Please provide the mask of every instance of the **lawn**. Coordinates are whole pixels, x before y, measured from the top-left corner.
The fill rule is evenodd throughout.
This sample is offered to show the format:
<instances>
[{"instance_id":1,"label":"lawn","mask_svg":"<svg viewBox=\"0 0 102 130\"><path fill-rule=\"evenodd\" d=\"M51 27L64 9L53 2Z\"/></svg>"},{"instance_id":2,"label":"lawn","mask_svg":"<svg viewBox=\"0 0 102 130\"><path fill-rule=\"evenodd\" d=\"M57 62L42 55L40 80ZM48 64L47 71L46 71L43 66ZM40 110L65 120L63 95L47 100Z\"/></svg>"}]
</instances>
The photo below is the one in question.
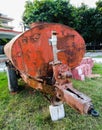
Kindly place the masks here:
<instances>
[{"instance_id":1,"label":"lawn","mask_svg":"<svg viewBox=\"0 0 102 130\"><path fill-rule=\"evenodd\" d=\"M15 95L11 95L8 90L6 73L0 73L0 130L102 130L102 65L100 64L95 64L93 69L93 73L96 73L101 74L101 77L89 79L88 78L84 81L80 81L72 80L73 84L74 87L80 91L91 97L93 103L95 108L99 113L99 117L94 117L90 115L81 115L76 111L71 108L66 104L64 104L65 112L66 113L65 118L62 119L58 121L53 122L51 119L49 111L49 107L50 103L46 100L40 92L36 91L36 93L33 89L26 87L25 83L19 86L26 89L21 91L17 94Z\"/></svg>"}]
</instances>

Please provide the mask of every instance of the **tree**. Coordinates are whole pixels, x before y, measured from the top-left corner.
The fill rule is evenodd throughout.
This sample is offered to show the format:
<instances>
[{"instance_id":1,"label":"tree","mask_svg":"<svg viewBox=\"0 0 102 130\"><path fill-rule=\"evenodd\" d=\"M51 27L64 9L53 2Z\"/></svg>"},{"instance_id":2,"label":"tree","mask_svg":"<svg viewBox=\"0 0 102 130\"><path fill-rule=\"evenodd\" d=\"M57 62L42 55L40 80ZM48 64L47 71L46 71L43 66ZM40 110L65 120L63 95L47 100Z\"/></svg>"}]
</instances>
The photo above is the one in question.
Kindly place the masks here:
<instances>
[{"instance_id":1,"label":"tree","mask_svg":"<svg viewBox=\"0 0 102 130\"><path fill-rule=\"evenodd\" d=\"M96 2L96 6L98 7L96 7L101 13L102 11L102 0L100 0Z\"/></svg>"},{"instance_id":2,"label":"tree","mask_svg":"<svg viewBox=\"0 0 102 130\"><path fill-rule=\"evenodd\" d=\"M77 15L78 21L77 19L78 26L76 26L76 30L80 33L81 33L85 40L85 41L90 42L92 39L91 35L92 36L93 29L93 25L92 20L93 22L93 17L95 14L95 9L93 8L88 8L88 6L82 3L82 5L78 8L77 9Z\"/></svg>"},{"instance_id":3,"label":"tree","mask_svg":"<svg viewBox=\"0 0 102 130\"><path fill-rule=\"evenodd\" d=\"M99 41L102 41L102 11L99 11L102 9L100 5L101 5L101 2L99 2L98 4L97 2L97 7L95 8L88 8L88 6L86 6L86 5L82 3L82 5L78 8L77 9L77 16L76 14L78 21L77 19L77 24L80 26L76 26L76 30L83 36L86 42L87 43L88 43L92 42L93 46L96 45L98 45Z\"/></svg>"},{"instance_id":4,"label":"tree","mask_svg":"<svg viewBox=\"0 0 102 130\"><path fill-rule=\"evenodd\" d=\"M71 5L69 0L34 0L33 2L29 1L26 2L25 6L25 10L23 14L23 18L24 24L28 25L34 22L52 22L64 24L74 28L75 29L83 36L87 44L91 42L96 45L96 44L98 45L101 41L102 43L102 0L99 0L96 4L96 8L90 8L86 5L83 2L80 7L75 7Z\"/></svg>"},{"instance_id":5,"label":"tree","mask_svg":"<svg viewBox=\"0 0 102 130\"><path fill-rule=\"evenodd\" d=\"M96 2L96 15L94 16L95 22L95 27L97 39L95 40L98 41L102 43L102 0L98 0L100 1Z\"/></svg>"},{"instance_id":6,"label":"tree","mask_svg":"<svg viewBox=\"0 0 102 130\"><path fill-rule=\"evenodd\" d=\"M73 11L73 6L68 2L70 1L60 0L34 0L36 1L32 2L27 1L25 6L25 10L23 14L23 21L27 24L29 24L33 22L55 22L65 24L65 25L74 26L74 16L72 15Z\"/></svg>"}]
</instances>

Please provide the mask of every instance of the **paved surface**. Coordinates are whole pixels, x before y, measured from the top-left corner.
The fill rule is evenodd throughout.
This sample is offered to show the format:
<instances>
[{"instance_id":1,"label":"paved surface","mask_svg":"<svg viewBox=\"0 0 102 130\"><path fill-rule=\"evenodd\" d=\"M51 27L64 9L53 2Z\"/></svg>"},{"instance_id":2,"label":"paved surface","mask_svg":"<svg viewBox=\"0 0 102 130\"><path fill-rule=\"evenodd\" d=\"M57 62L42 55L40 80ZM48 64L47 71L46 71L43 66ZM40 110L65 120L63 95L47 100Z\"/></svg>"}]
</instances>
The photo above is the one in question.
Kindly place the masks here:
<instances>
[{"instance_id":1,"label":"paved surface","mask_svg":"<svg viewBox=\"0 0 102 130\"><path fill-rule=\"evenodd\" d=\"M6 67L5 63L0 63L0 72L2 72L6 71Z\"/></svg>"},{"instance_id":2,"label":"paved surface","mask_svg":"<svg viewBox=\"0 0 102 130\"><path fill-rule=\"evenodd\" d=\"M101 51L99 52L88 52L84 55L87 57L91 57L102 56L102 52Z\"/></svg>"},{"instance_id":3,"label":"paved surface","mask_svg":"<svg viewBox=\"0 0 102 130\"><path fill-rule=\"evenodd\" d=\"M102 63L102 58L91 58L95 61L94 62L98 63Z\"/></svg>"},{"instance_id":4,"label":"paved surface","mask_svg":"<svg viewBox=\"0 0 102 130\"><path fill-rule=\"evenodd\" d=\"M95 57L100 56L102 57L102 52L89 52L85 54L85 57L93 57L91 58L95 61L93 62L102 63L102 58L95 58Z\"/></svg>"},{"instance_id":5,"label":"paved surface","mask_svg":"<svg viewBox=\"0 0 102 130\"><path fill-rule=\"evenodd\" d=\"M5 59L6 60L7 59L5 55L0 55L0 72L6 71Z\"/></svg>"}]
</instances>

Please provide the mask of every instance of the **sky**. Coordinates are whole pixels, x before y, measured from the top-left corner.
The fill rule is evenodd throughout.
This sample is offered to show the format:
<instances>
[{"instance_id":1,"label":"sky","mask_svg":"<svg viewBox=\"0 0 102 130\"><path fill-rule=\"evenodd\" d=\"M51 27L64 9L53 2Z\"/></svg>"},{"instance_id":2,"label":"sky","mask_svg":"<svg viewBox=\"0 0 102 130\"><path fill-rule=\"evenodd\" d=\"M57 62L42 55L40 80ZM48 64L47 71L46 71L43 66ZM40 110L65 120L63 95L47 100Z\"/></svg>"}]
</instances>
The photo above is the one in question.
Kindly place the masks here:
<instances>
[{"instance_id":1,"label":"sky","mask_svg":"<svg viewBox=\"0 0 102 130\"><path fill-rule=\"evenodd\" d=\"M19 31L21 28L20 24L22 21L22 16L24 9L25 1L27 0L0 0L0 13L2 13L8 16L9 17L13 18L14 20L12 23L12 24L15 28L13 29ZM80 5L82 2L89 6L90 7L95 7L95 2L99 0L70 0L70 3L76 6L80 6ZM29 0L32 1L34 0Z\"/></svg>"}]
</instances>

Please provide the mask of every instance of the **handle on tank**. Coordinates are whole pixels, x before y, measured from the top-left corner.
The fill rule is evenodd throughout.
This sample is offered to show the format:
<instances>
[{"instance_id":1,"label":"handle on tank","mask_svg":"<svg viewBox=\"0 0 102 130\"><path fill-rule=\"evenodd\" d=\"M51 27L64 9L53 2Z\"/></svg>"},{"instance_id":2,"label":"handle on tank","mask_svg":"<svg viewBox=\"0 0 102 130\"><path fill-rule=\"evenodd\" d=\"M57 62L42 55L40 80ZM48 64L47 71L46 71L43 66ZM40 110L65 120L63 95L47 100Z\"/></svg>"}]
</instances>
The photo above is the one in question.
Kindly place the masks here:
<instances>
[{"instance_id":1,"label":"handle on tank","mask_svg":"<svg viewBox=\"0 0 102 130\"><path fill-rule=\"evenodd\" d=\"M49 38L49 42L52 47L53 55L53 61L52 62L54 65L57 64L61 63L58 59L57 53L60 51L57 49L57 35L56 31L52 31L52 35L50 40Z\"/></svg>"}]
</instances>

